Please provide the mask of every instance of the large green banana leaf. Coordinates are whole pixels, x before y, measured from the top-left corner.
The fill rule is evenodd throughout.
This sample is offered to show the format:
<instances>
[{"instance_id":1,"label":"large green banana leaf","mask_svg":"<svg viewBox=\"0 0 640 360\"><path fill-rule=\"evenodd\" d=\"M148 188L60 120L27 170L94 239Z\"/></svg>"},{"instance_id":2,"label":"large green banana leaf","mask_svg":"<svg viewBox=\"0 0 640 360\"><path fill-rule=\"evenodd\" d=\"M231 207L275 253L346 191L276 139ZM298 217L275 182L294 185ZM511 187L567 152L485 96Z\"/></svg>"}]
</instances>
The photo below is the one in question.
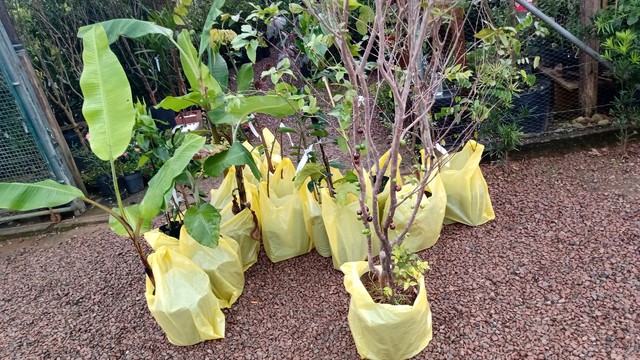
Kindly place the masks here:
<instances>
[{"instance_id":1,"label":"large green banana leaf","mask_svg":"<svg viewBox=\"0 0 640 360\"><path fill-rule=\"evenodd\" d=\"M107 161L115 159L125 151L132 137L132 130L135 123L135 114L130 86L124 70L116 56L110 49L105 30L100 26L92 26L83 37L83 58L84 68L80 80L80 85L84 98L82 112L89 126L91 137L90 144L92 150L98 158Z\"/></svg>"},{"instance_id":2,"label":"large green banana leaf","mask_svg":"<svg viewBox=\"0 0 640 360\"><path fill-rule=\"evenodd\" d=\"M184 141L171 158L161 167L156 175L150 180L148 189L140 205L141 218L152 218L158 214L162 208L165 202L165 195L172 187L175 178L182 173L195 154L202 148L205 142L205 138L195 134L190 133L185 136Z\"/></svg>"},{"instance_id":3,"label":"large green banana leaf","mask_svg":"<svg viewBox=\"0 0 640 360\"><path fill-rule=\"evenodd\" d=\"M0 208L4 208L19 211L27 211L42 208L53 207L63 205L75 199L83 196L82 191L72 186L60 184L52 180L45 180L35 183L28 184L26 183L0 183Z\"/></svg>"},{"instance_id":4,"label":"large green banana leaf","mask_svg":"<svg viewBox=\"0 0 640 360\"><path fill-rule=\"evenodd\" d=\"M157 34L169 37L173 36L173 30L155 24L155 23L133 19L114 19L81 27L78 32L78 37L83 38L84 39L92 28L98 26L102 27L106 32L109 44L111 44L117 40L121 35L129 38L136 38L152 34Z\"/></svg>"}]
</instances>

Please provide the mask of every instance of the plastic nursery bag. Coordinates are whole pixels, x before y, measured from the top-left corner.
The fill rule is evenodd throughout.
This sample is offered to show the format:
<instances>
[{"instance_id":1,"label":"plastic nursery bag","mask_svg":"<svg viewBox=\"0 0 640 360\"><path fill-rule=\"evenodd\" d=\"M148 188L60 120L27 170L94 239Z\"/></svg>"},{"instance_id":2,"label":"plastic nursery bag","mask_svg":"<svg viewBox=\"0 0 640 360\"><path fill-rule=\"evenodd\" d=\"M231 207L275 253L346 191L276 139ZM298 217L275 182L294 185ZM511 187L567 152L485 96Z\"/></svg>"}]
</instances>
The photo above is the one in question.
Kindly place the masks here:
<instances>
[{"instance_id":1,"label":"plastic nursery bag","mask_svg":"<svg viewBox=\"0 0 640 360\"><path fill-rule=\"evenodd\" d=\"M432 319L423 277L419 282L419 293L413 305L396 305L375 303L360 280L361 276L369 271L367 262L351 262L342 265L341 269L344 274L344 286L351 296L348 317L349 326L359 354L362 358L386 360L407 359L416 355L428 345L432 338Z\"/></svg>"},{"instance_id":2,"label":"plastic nursery bag","mask_svg":"<svg viewBox=\"0 0 640 360\"><path fill-rule=\"evenodd\" d=\"M441 167L441 177L447 193L447 207L445 215L445 223L459 222L471 226L477 226L485 223L495 218L486 182L482 174L479 164L485 147L470 139L461 151L453 155L446 166Z\"/></svg>"},{"instance_id":3,"label":"plastic nursery bag","mask_svg":"<svg viewBox=\"0 0 640 360\"><path fill-rule=\"evenodd\" d=\"M144 238L153 250L156 251L163 246L167 247L174 251L180 252L178 239L174 238L163 233L158 229L154 229L143 234Z\"/></svg>"},{"instance_id":4,"label":"plastic nursery bag","mask_svg":"<svg viewBox=\"0 0 640 360\"><path fill-rule=\"evenodd\" d=\"M220 233L237 241L240 246L241 260L245 271L257 261L259 250L259 217L257 188L251 183L247 181L244 182L247 197L250 207L245 209L234 215L233 212L233 194L237 195L237 184L235 176L236 172L234 167L231 167L218 189L211 190L211 198L210 203L219 210L221 217L221 224ZM257 229L254 220L254 213L258 222Z\"/></svg>"},{"instance_id":5,"label":"plastic nursery bag","mask_svg":"<svg viewBox=\"0 0 640 360\"><path fill-rule=\"evenodd\" d=\"M403 242L407 249L412 252L418 252L424 250L433 246L439 238L443 224L447 203L447 194L438 172L433 172L425 190L432 194L431 196L423 195L421 202L414 221L409 230ZM395 236L395 232L405 228L407 226L415 205L415 196L400 204L396 209L393 221L397 230L389 230L389 237ZM414 186L407 183L396 195L399 201L409 194ZM389 213L390 205L387 201L383 214L384 217Z\"/></svg>"},{"instance_id":6,"label":"plastic nursery bag","mask_svg":"<svg viewBox=\"0 0 640 360\"><path fill-rule=\"evenodd\" d=\"M322 205L322 215L329 241L334 268L339 270L341 265L347 262L363 260L367 258L367 241L366 236L362 234L363 225L361 221L357 219L356 211L361 207L356 197L354 196L347 200L345 204L340 204L337 200L330 196L328 189L321 189ZM379 250L379 241L372 230L372 251L375 257Z\"/></svg>"},{"instance_id":7,"label":"plastic nursery bag","mask_svg":"<svg viewBox=\"0 0 640 360\"><path fill-rule=\"evenodd\" d=\"M228 308L236 301L243 291L244 285L244 273L241 261L239 255L239 246L234 240L221 235L219 239L218 245L212 248L200 244L187 233L186 227L182 226L179 243L181 253L199 266L209 277L213 293L219 300L220 308Z\"/></svg>"},{"instance_id":8,"label":"plastic nursery bag","mask_svg":"<svg viewBox=\"0 0 640 360\"><path fill-rule=\"evenodd\" d=\"M322 209L320 204L316 198L313 192L309 191L307 181L307 184L301 186L298 193L302 203L305 226L313 244L319 254L324 257L328 257L331 256L331 251L328 236L322 216Z\"/></svg>"},{"instance_id":9,"label":"plastic nursery bag","mask_svg":"<svg viewBox=\"0 0 640 360\"><path fill-rule=\"evenodd\" d=\"M177 252L166 246L162 246L156 252L149 255L148 260L155 278L155 293L151 281L147 278L145 295L149 310L167 336L170 343L180 346L194 345L205 340L223 338L225 333L225 317L219 307L218 301L211 290L209 278L199 266Z\"/></svg>"},{"instance_id":10,"label":"plastic nursery bag","mask_svg":"<svg viewBox=\"0 0 640 360\"><path fill-rule=\"evenodd\" d=\"M295 190L292 179L295 175L295 168L290 159L284 158L277 167L275 173L269 175L269 184L265 181L261 182L259 190L259 205L263 243L267 255L272 262L277 262L310 252L313 247L305 226L302 203L298 194Z\"/></svg>"},{"instance_id":11,"label":"plastic nursery bag","mask_svg":"<svg viewBox=\"0 0 640 360\"><path fill-rule=\"evenodd\" d=\"M221 234L235 240L240 247L240 257L242 262L243 270L245 271L250 267L257 262L260 244L260 242L254 238L260 236L260 229L256 227L254 220L254 213L248 208L246 208L237 214L221 224L220 231Z\"/></svg>"}]
</instances>

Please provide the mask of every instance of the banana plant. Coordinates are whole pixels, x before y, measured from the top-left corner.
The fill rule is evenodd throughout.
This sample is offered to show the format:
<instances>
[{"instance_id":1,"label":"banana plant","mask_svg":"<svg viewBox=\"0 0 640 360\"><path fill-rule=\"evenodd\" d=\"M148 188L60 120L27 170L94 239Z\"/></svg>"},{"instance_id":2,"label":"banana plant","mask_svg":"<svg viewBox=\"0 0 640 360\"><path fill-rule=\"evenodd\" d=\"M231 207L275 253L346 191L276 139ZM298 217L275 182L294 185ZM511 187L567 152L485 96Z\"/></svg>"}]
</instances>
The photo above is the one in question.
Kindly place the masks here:
<instances>
[{"instance_id":1,"label":"banana plant","mask_svg":"<svg viewBox=\"0 0 640 360\"><path fill-rule=\"evenodd\" d=\"M166 205L166 200L173 187L175 178L182 173L194 156L205 144L205 138L195 134L187 134L185 139L172 158L167 161L150 181L148 190L140 204L125 207L120 197L114 163L115 159L124 152L132 137L135 115L130 85L121 64L109 46L115 39L113 34L119 32L134 37L154 32L166 34L163 29L150 25L145 28L127 26L111 27L112 32L108 32L102 25L94 25L81 31L83 42L83 59L84 67L80 82L85 101L83 105L83 114L88 124L91 137L91 149L98 158L109 162L118 206L111 209L85 196L78 188L48 180L35 183L0 183L0 207L20 211L27 211L35 209L60 206L76 199L80 199L101 209L110 215L109 225L113 231L120 235L127 235L132 241L135 249L143 264L145 272L155 286L154 277L140 243L142 233L149 230L152 218L159 214Z\"/></svg>"}]
</instances>

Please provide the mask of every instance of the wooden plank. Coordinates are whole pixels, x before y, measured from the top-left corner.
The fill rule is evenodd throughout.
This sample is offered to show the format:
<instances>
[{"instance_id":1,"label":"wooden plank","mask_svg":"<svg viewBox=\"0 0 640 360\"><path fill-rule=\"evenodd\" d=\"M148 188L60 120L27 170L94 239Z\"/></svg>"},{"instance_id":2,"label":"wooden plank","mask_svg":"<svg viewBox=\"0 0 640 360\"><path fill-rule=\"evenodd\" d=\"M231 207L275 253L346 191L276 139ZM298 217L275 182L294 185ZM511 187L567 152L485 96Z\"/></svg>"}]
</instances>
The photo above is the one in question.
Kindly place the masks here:
<instances>
[{"instance_id":1,"label":"wooden plank","mask_svg":"<svg viewBox=\"0 0 640 360\"><path fill-rule=\"evenodd\" d=\"M561 74L559 74L553 69L540 65L538 68L541 72L551 79L557 84L567 90L575 90L579 88L579 81L572 81L564 79Z\"/></svg>"},{"instance_id":2,"label":"wooden plank","mask_svg":"<svg viewBox=\"0 0 640 360\"><path fill-rule=\"evenodd\" d=\"M581 62L580 71L580 99L581 105L584 111L584 116L591 116L597 103L598 62L582 51L580 57ZM600 0L583 0L581 3L581 22L583 26L588 27L592 25L592 20L600 7ZM587 44L597 52L599 49L599 43L595 37L585 39Z\"/></svg>"}]
</instances>

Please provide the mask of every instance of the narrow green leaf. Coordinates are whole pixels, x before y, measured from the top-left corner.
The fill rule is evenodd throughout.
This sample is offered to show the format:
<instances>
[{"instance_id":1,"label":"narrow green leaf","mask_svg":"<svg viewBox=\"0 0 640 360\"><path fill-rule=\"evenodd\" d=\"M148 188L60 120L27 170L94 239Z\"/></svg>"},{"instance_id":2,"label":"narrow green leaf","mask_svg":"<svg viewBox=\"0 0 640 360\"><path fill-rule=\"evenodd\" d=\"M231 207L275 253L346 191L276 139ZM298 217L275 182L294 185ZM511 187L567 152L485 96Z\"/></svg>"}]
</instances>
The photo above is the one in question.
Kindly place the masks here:
<instances>
[{"instance_id":1,"label":"narrow green leaf","mask_svg":"<svg viewBox=\"0 0 640 360\"><path fill-rule=\"evenodd\" d=\"M108 43L111 44L115 42L121 35L129 38L136 38L152 34L157 34L169 37L173 37L173 32L171 29L163 27L151 22L144 21L133 19L114 19L81 27L78 31L78 37L83 38L83 40L94 27L102 27L107 35Z\"/></svg>"},{"instance_id":2,"label":"narrow green leaf","mask_svg":"<svg viewBox=\"0 0 640 360\"><path fill-rule=\"evenodd\" d=\"M140 205L136 204L124 208L126 216L126 219L131 227L134 231L136 227L141 218ZM109 216L109 226L113 232L119 235L128 235L123 225L117 220L113 216ZM151 224L152 218L143 218L141 226L141 232L148 232L151 228ZM121 214L120 210L116 208L111 209L117 214Z\"/></svg>"},{"instance_id":3,"label":"narrow green leaf","mask_svg":"<svg viewBox=\"0 0 640 360\"><path fill-rule=\"evenodd\" d=\"M187 233L200 244L209 247L216 247L219 241L221 216L217 209L209 203L203 202L199 206L193 205L188 208L185 214L184 223Z\"/></svg>"},{"instance_id":4,"label":"narrow green leaf","mask_svg":"<svg viewBox=\"0 0 640 360\"><path fill-rule=\"evenodd\" d=\"M299 189L303 185L307 178L311 177L312 181L317 181L321 178L326 175L326 169L321 164L317 163L307 163L296 175L294 181L294 188Z\"/></svg>"},{"instance_id":5,"label":"narrow green leaf","mask_svg":"<svg viewBox=\"0 0 640 360\"><path fill-rule=\"evenodd\" d=\"M247 63L242 65L237 74L237 91L240 93L250 89L254 79L254 69L252 63Z\"/></svg>"},{"instance_id":6,"label":"narrow green leaf","mask_svg":"<svg viewBox=\"0 0 640 360\"><path fill-rule=\"evenodd\" d=\"M121 155L126 149L131 140L133 127L135 123L135 114L130 86L125 72L116 56L109 47L104 29L100 26L93 26L88 31L83 39L83 58L84 68L80 78L80 85L84 98L82 112L88 124L91 137L91 149L98 158L107 161L114 159Z\"/></svg>"},{"instance_id":7,"label":"narrow green leaf","mask_svg":"<svg viewBox=\"0 0 640 360\"><path fill-rule=\"evenodd\" d=\"M197 51L191 41L190 33L185 29L183 29L178 36L178 43L180 54L180 59L183 70L192 90L201 92L201 80L206 92L212 91L216 94L222 93L222 90L219 84L213 77L210 72L208 67L201 61Z\"/></svg>"},{"instance_id":8,"label":"narrow green leaf","mask_svg":"<svg viewBox=\"0 0 640 360\"><path fill-rule=\"evenodd\" d=\"M280 133L296 133L298 132L294 129L290 127L282 126L280 126L276 131Z\"/></svg>"},{"instance_id":9,"label":"narrow green leaf","mask_svg":"<svg viewBox=\"0 0 640 360\"><path fill-rule=\"evenodd\" d=\"M248 165L256 178L260 179L261 176L253 158L247 149L243 145L238 142L234 142L230 148L226 150L208 157L205 161L204 166L204 170L207 175L214 177L220 176L224 171L226 169L234 165Z\"/></svg>"},{"instance_id":10,"label":"narrow green leaf","mask_svg":"<svg viewBox=\"0 0 640 360\"><path fill-rule=\"evenodd\" d=\"M25 211L63 205L75 199L83 196L82 191L70 185L63 185L51 180L45 180L35 183L28 184L24 183L0 183L0 208L9 209L19 211Z\"/></svg>"},{"instance_id":11,"label":"narrow green leaf","mask_svg":"<svg viewBox=\"0 0 640 360\"><path fill-rule=\"evenodd\" d=\"M181 174L193 157L203 146L205 142L206 138L190 133L186 135L182 144L176 151L172 157L168 159L155 176L150 180L148 189L140 205L142 218L152 218L157 215L162 208L165 194L172 188L173 184L174 178Z\"/></svg>"},{"instance_id":12,"label":"narrow green leaf","mask_svg":"<svg viewBox=\"0 0 640 360\"><path fill-rule=\"evenodd\" d=\"M225 2L225 0L214 0L206 18L201 34L201 37L198 54L202 55L209 44L210 36L210 31L214 25L215 21L222 13L221 9Z\"/></svg>"}]
</instances>

